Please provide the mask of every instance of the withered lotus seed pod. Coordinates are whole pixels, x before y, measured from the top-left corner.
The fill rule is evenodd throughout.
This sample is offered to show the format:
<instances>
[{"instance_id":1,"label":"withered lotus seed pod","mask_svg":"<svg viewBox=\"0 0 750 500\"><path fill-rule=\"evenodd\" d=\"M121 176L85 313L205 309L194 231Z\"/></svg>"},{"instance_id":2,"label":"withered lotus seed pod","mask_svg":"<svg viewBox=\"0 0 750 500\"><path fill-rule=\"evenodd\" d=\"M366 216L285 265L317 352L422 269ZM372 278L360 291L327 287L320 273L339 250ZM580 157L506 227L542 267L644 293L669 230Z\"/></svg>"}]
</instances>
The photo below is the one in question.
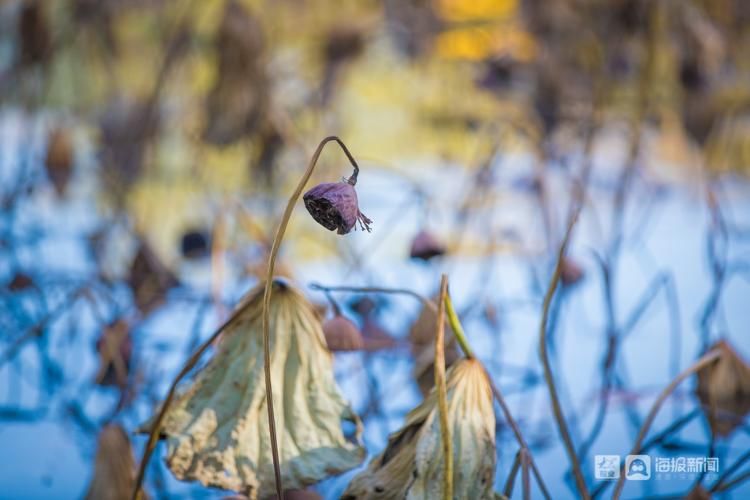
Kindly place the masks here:
<instances>
[{"instance_id":1,"label":"withered lotus seed pod","mask_svg":"<svg viewBox=\"0 0 750 500\"><path fill-rule=\"evenodd\" d=\"M440 242L435 235L425 230L421 230L414 238L411 244L410 253L410 257L414 259L420 259L426 261L432 259L433 257L440 256L446 253L446 246Z\"/></svg>"},{"instance_id":2,"label":"withered lotus seed pod","mask_svg":"<svg viewBox=\"0 0 750 500\"><path fill-rule=\"evenodd\" d=\"M750 367L728 343L722 340L714 344L709 350L718 349L722 352L720 357L713 362L699 370L697 374L698 380L696 392L713 434L720 436L727 436L743 422L744 418L750 411Z\"/></svg>"},{"instance_id":3,"label":"withered lotus seed pod","mask_svg":"<svg viewBox=\"0 0 750 500\"><path fill-rule=\"evenodd\" d=\"M584 276L584 270L577 262L567 257L563 257L563 260L561 264L561 271L560 280L564 286L570 286L579 282Z\"/></svg>"},{"instance_id":4,"label":"withered lotus seed pod","mask_svg":"<svg viewBox=\"0 0 750 500\"><path fill-rule=\"evenodd\" d=\"M336 315L323 324L323 331L329 350L334 352L339 351L350 351L363 349L364 345L362 334L354 323L346 317L340 315Z\"/></svg>"},{"instance_id":5,"label":"withered lotus seed pod","mask_svg":"<svg viewBox=\"0 0 750 500\"><path fill-rule=\"evenodd\" d=\"M303 197L305 206L313 218L328 230L337 230L338 234L347 234L353 229L358 221L363 230L371 231L369 225L373 222L359 211L357 195L354 186L357 178L353 176L346 182L325 183L317 185L305 193Z\"/></svg>"}]
</instances>

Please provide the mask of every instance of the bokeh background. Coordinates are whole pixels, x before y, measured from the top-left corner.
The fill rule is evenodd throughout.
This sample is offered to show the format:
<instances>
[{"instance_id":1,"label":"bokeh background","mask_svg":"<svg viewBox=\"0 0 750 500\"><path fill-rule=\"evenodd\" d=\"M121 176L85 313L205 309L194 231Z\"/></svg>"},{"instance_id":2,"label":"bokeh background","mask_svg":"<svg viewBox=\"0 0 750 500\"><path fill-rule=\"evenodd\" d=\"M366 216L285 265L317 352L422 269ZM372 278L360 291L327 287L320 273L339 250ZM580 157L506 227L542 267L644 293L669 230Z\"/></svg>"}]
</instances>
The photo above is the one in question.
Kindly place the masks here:
<instances>
[{"instance_id":1,"label":"bokeh background","mask_svg":"<svg viewBox=\"0 0 750 500\"><path fill-rule=\"evenodd\" d=\"M554 498L576 498L577 493L551 411L536 344L544 296L572 210L582 203L551 312L547 336L555 381L588 484L603 497L611 496L611 483L594 480L594 454L627 454L657 393L713 343L723 338L741 358L750 355L750 182L750 4L743 0L400 0L370 1L250 0L3 0L0 11L0 498L82 498L93 476L99 431L107 424L121 425L129 439L105 453L139 456L146 439L131 432L151 414L191 351L219 325L262 273L283 206L321 138L338 135L362 167L357 186L361 211L374 221L373 231L337 236L315 223L298 203L282 248L278 272L292 278L330 318L333 302L364 331L365 350L335 353L336 380L364 421L367 451L376 455L422 397L419 325L420 303L409 296L315 291L308 284L406 288L434 298L442 272L449 275L451 291L474 349L507 399ZM648 452L654 456L718 456L720 473L627 482L625 496L748 497L750 388L740 386L736 419L727 433L710 424L693 376L676 390L657 416ZM175 481L163 464L160 445L147 473L146 490L154 497L221 498L229 494ZM502 490L519 446L498 410L496 491ZM341 151L329 144L309 185L350 176L351 167ZM351 472L314 487L324 498L337 498L352 476ZM119 347L112 357L101 347L112 340Z\"/></svg>"}]
</instances>

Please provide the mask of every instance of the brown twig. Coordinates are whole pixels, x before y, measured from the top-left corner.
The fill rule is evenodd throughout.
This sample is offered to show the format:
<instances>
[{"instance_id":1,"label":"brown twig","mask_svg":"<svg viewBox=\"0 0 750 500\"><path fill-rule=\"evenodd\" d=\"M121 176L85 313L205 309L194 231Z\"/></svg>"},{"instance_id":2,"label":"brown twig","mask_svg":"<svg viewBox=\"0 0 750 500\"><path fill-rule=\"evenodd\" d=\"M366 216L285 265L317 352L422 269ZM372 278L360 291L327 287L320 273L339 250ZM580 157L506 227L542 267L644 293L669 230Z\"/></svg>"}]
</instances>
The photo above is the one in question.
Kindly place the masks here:
<instances>
[{"instance_id":1,"label":"brown twig","mask_svg":"<svg viewBox=\"0 0 750 500\"><path fill-rule=\"evenodd\" d=\"M434 376L437 395L444 462L443 493L444 500L451 500L453 496L453 461L451 435L448 420L447 389L445 375L445 355L444 351L445 323L445 308L447 300L448 279L444 273L441 277L440 293L438 304L438 312L436 324L435 354L434 361Z\"/></svg>"},{"instance_id":2,"label":"brown twig","mask_svg":"<svg viewBox=\"0 0 750 500\"><path fill-rule=\"evenodd\" d=\"M520 467L521 453L521 448L515 455L514 461L504 487L503 491L504 497L511 498L513 492L515 481L518 471Z\"/></svg>"},{"instance_id":3,"label":"brown twig","mask_svg":"<svg viewBox=\"0 0 750 500\"><path fill-rule=\"evenodd\" d=\"M579 204L569 221L568 227L558 253L556 265L548 288L543 301L542 317L539 330L539 351L544 370L544 376L550 395L554 416L564 445L570 461L578 491L583 499L589 499L590 497L583 475L576 451L566 423L558 396L547 351L547 341L546 337L550 306L560 280L563 259L567 250L570 238L582 205Z\"/></svg>"},{"instance_id":4,"label":"brown twig","mask_svg":"<svg viewBox=\"0 0 750 500\"><path fill-rule=\"evenodd\" d=\"M529 469L530 462L529 461L529 454L527 448L522 448L519 450L521 462L522 478L522 495L524 500L530 500L531 498L530 478Z\"/></svg>"},{"instance_id":5,"label":"brown twig","mask_svg":"<svg viewBox=\"0 0 750 500\"><path fill-rule=\"evenodd\" d=\"M546 499L550 499L551 497L530 452L526 441L522 434L518 425L511 413L502 395L488 374L487 376L490 381L491 388L494 396L501 408L508 424L510 426L521 449L526 449L530 466L533 473L543 495Z\"/></svg>"},{"instance_id":6,"label":"brown twig","mask_svg":"<svg viewBox=\"0 0 750 500\"><path fill-rule=\"evenodd\" d=\"M641 428L630 453L632 455L636 455L641 448L641 444L649 430L659 410L664 402L675 389L686 379L701 369L721 356L721 350L715 349L705 354L692 365L679 374L668 386L663 389L653 404ZM615 500L619 499L624 485L625 475L621 473L615 487L613 498Z\"/></svg>"},{"instance_id":7,"label":"brown twig","mask_svg":"<svg viewBox=\"0 0 750 500\"><path fill-rule=\"evenodd\" d=\"M438 307L433 301L422 295L409 289L395 288L371 287L337 286L328 286L317 283L312 283L308 285L312 289L327 292L343 292L366 293L378 293L404 295L408 295L417 299L426 307L436 314L438 313Z\"/></svg>"}]
</instances>

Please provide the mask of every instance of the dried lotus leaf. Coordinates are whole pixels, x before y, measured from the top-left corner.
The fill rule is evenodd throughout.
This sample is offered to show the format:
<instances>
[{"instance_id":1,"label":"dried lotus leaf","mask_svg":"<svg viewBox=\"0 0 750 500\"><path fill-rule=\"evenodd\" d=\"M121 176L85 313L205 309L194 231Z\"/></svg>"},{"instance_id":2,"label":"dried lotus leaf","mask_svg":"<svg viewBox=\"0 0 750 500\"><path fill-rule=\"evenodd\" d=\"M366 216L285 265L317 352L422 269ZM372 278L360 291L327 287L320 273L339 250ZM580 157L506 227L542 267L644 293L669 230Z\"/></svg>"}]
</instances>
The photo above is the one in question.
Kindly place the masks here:
<instances>
[{"instance_id":1,"label":"dried lotus leaf","mask_svg":"<svg viewBox=\"0 0 750 500\"><path fill-rule=\"evenodd\" d=\"M348 486L342 497L347 500L403 498L412 499L442 498L443 472L444 468L436 391L433 390L424 401L407 415L405 425L398 431L390 436L388 445L382 454L374 458L365 470L356 476ZM454 498L493 499L493 478L495 466L495 422L491 389L484 369L478 361L473 359L461 359L447 371L448 419L454 454L454 469L453 476Z\"/></svg>"},{"instance_id":2,"label":"dried lotus leaf","mask_svg":"<svg viewBox=\"0 0 750 500\"><path fill-rule=\"evenodd\" d=\"M274 475L267 415L263 367L262 316L263 286L249 293L226 327L215 355L197 375L191 386L176 398L165 416L161 431L168 441L167 464L178 480L199 480L204 485L242 492L252 499L265 497L275 493ZM326 346L320 322L313 308L299 292L281 280L273 283L269 315L271 362L275 415L282 479L285 489L302 489L327 477L356 467L364 459L364 450L359 443L351 443L344 435L341 425L344 420L356 423L358 442L361 422L339 393L333 375L332 358Z\"/></svg>"}]
</instances>

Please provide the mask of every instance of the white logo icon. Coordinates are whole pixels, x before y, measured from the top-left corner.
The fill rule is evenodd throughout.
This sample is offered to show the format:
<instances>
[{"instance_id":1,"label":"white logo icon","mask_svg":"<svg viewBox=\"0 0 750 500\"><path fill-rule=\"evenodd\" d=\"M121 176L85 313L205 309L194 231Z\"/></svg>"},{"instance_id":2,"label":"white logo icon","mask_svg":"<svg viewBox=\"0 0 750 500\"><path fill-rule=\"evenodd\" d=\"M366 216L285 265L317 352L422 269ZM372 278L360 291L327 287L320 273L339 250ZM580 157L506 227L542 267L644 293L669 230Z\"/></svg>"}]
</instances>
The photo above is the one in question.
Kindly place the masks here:
<instances>
[{"instance_id":1,"label":"white logo icon","mask_svg":"<svg viewBox=\"0 0 750 500\"><path fill-rule=\"evenodd\" d=\"M648 455L627 455L625 463L626 479L631 480L648 480L651 476L651 457Z\"/></svg>"},{"instance_id":2,"label":"white logo icon","mask_svg":"<svg viewBox=\"0 0 750 500\"><path fill-rule=\"evenodd\" d=\"M620 478L620 455L595 455L595 478L599 480L612 480Z\"/></svg>"}]
</instances>

